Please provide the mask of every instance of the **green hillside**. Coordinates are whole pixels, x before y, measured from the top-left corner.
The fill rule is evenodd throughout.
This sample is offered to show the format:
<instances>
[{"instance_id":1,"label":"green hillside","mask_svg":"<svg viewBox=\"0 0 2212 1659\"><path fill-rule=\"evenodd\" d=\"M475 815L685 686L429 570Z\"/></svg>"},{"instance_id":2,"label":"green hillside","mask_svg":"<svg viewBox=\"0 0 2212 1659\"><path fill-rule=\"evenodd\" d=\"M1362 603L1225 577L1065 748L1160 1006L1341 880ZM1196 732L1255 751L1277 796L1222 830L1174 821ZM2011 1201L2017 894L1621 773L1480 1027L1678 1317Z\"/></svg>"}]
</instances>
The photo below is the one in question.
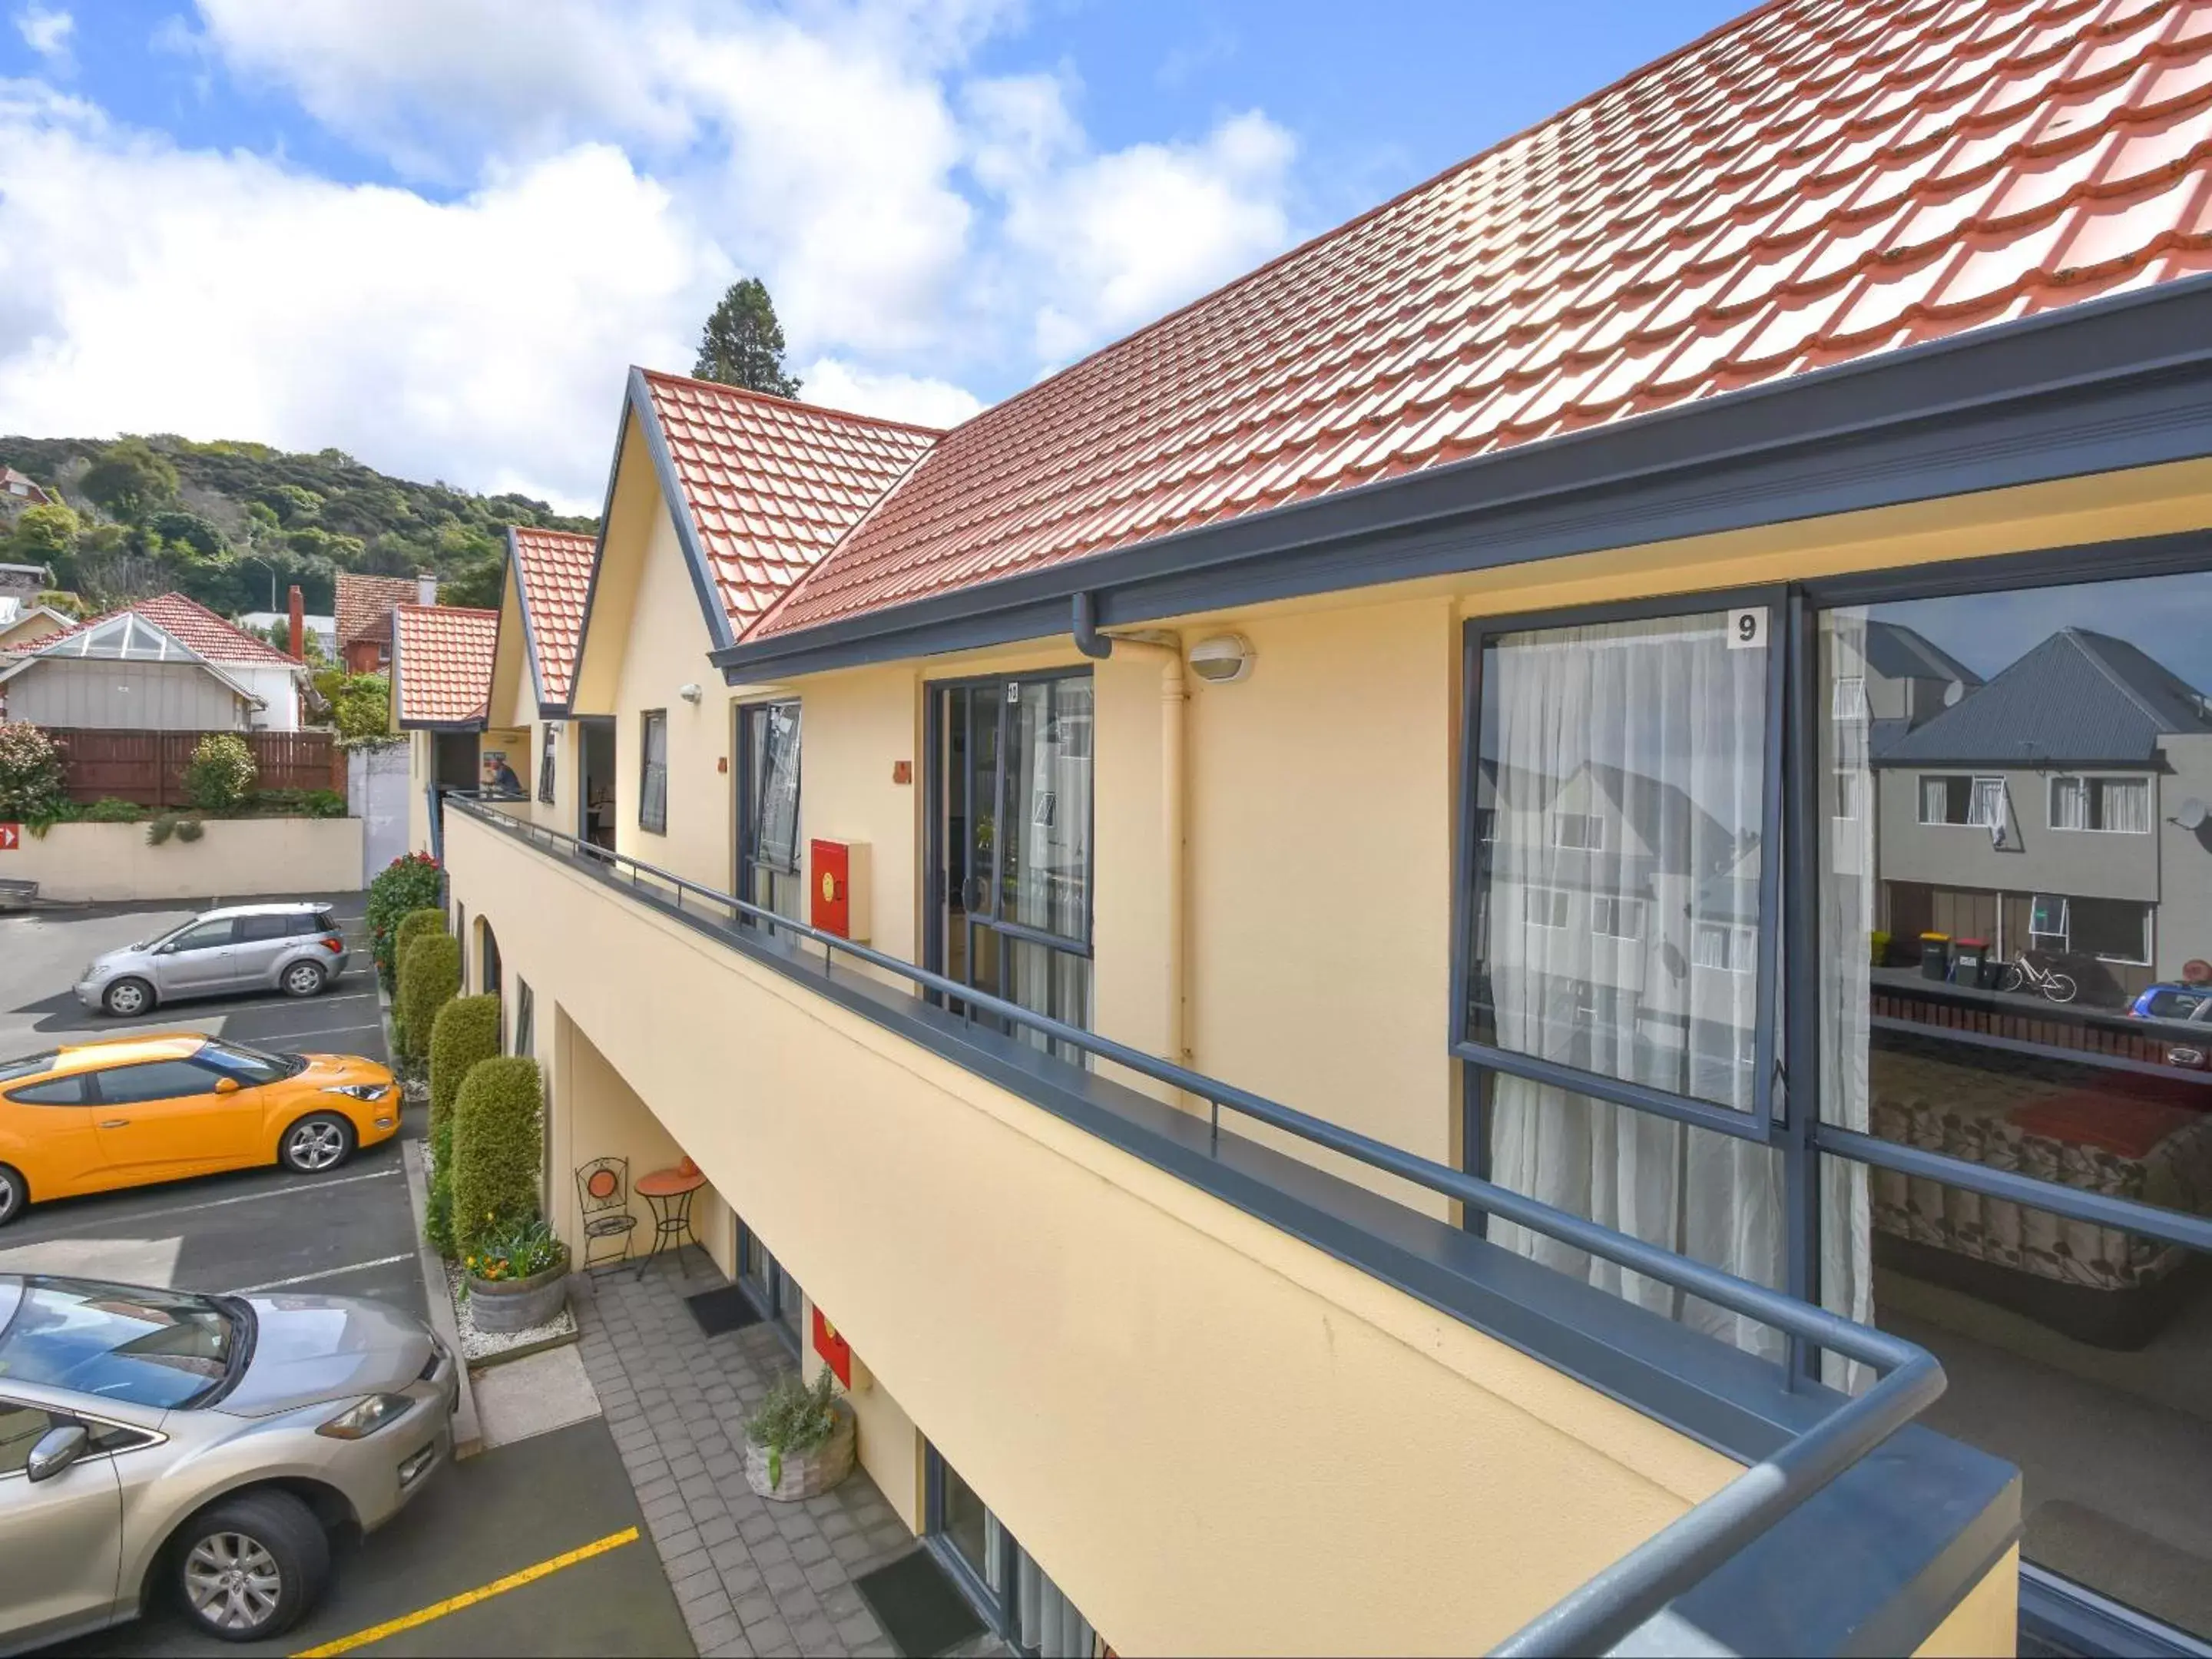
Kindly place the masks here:
<instances>
[{"instance_id":1,"label":"green hillside","mask_svg":"<svg viewBox=\"0 0 2212 1659\"><path fill-rule=\"evenodd\" d=\"M285 588L300 584L310 613L330 614L339 570L394 576L434 571L448 603L495 605L507 525L596 530L596 520L556 514L545 503L512 495L487 497L439 483L422 483L382 475L337 449L293 454L248 441L199 442L162 434L111 441L0 436L0 463L59 493L67 510L33 508L0 521L0 562L52 564L59 586L100 608L178 589L225 615L283 606Z\"/></svg>"}]
</instances>

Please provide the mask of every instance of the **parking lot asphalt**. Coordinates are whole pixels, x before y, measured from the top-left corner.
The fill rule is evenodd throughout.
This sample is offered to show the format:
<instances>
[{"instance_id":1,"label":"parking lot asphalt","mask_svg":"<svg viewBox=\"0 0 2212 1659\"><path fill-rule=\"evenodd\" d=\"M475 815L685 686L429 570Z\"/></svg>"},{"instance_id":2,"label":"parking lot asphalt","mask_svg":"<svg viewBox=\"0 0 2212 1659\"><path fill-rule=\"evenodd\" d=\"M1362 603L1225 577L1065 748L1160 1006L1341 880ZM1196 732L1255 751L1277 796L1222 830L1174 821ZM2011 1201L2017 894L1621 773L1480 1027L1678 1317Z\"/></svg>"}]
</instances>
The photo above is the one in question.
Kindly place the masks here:
<instances>
[{"instance_id":1,"label":"parking lot asphalt","mask_svg":"<svg viewBox=\"0 0 2212 1659\"><path fill-rule=\"evenodd\" d=\"M324 1647L366 1654L690 1655L693 1645L605 1423L596 1418L491 1449L437 1474L399 1516L373 1537L334 1540L331 1587L308 1620L272 1643L228 1644L204 1636L159 1601L143 1620L48 1650L58 1655L300 1654ZM34 1206L0 1232L0 1270L78 1273L199 1290L276 1288L372 1297L423 1316L426 1304L399 1143L423 1133L422 1109L406 1111L400 1137L364 1152L329 1176L304 1179L272 1168ZM0 1059L101 1035L191 1030L282 1048L386 1056L379 1003L362 923L362 895L302 895L327 901L353 948L349 973L321 996L300 1001L270 994L181 1003L129 1023L80 1008L69 988L92 956L166 931L214 902L59 909L0 916Z\"/></svg>"},{"instance_id":2,"label":"parking lot asphalt","mask_svg":"<svg viewBox=\"0 0 2212 1659\"><path fill-rule=\"evenodd\" d=\"M0 1234L0 1270L82 1273L208 1291L285 1289L374 1297L422 1315L426 1311L397 1139L366 1150L331 1174L309 1179L272 1168L34 1205ZM362 922L362 894L320 896L349 935L349 970L320 996L298 1000L272 992L180 1002L128 1022L81 1007L70 988L83 965L100 951L154 937L207 906L190 902L154 908L95 907L0 916L0 1058L61 1044L140 1032L199 1030L284 1050L343 1053L386 1059L378 998ZM402 1137L421 1133L419 1109L403 1118Z\"/></svg>"}]
</instances>

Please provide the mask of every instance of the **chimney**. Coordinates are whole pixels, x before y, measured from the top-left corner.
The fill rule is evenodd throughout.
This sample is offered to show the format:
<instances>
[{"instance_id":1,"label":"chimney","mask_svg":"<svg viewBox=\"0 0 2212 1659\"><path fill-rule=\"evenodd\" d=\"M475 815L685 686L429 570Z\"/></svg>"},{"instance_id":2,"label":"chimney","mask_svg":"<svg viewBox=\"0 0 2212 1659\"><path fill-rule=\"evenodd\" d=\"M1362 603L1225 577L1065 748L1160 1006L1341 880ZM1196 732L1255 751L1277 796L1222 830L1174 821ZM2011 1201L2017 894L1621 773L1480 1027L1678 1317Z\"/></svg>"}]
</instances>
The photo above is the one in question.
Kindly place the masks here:
<instances>
[{"instance_id":1,"label":"chimney","mask_svg":"<svg viewBox=\"0 0 2212 1659\"><path fill-rule=\"evenodd\" d=\"M418 604L424 606L434 605L438 601L439 582L434 573L425 570L417 572Z\"/></svg>"},{"instance_id":2,"label":"chimney","mask_svg":"<svg viewBox=\"0 0 2212 1659\"><path fill-rule=\"evenodd\" d=\"M304 603L302 591L298 585L289 587L289 654L296 661L304 662Z\"/></svg>"}]
</instances>

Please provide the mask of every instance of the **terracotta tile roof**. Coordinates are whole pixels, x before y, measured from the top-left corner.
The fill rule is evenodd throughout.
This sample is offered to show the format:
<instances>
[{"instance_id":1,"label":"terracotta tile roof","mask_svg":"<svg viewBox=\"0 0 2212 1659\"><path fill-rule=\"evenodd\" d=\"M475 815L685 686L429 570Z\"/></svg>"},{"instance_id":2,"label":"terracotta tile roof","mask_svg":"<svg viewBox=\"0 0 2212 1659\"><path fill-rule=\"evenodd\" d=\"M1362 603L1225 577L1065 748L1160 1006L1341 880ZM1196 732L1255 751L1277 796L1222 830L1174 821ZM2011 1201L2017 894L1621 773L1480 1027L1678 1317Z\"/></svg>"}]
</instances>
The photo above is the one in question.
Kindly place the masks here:
<instances>
[{"instance_id":1,"label":"terracotta tile roof","mask_svg":"<svg viewBox=\"0 0 2212 1659\"><path fill-rule=\"evenodd\" d=\"M390 615L395 605L417 604L421 591L416 579L366 575L341 572L337 575L334 611L339 647L361 639L388 639Z\"/></svg>"},{"instance_id":2,"label":"terracotta tile roof","mask_svg":"<svg viewBox=\"0 0 2212 1659\"><path fill-rule=\"evenodd\" d=\"M397 717L402 726L481 721L487 714L499 612L489 610L405 604L392 611L394 635L394 683L398 701Z\"/></svg>"},{"instance_id":3,"label":"terracotta tile roof","mask_svg":"<svg viewBox=\"0 0 2212 1659\"><path fill-rule=\"evenodd\" d=\"M82 621L37 641L40 649L86 631L129 611L163 629L195 654L213 664L301 666L295 660L260 637L246 632L180 592L172 592L128 607L122 607Z\"/></svg>"},{"instance_id":4,"label":"terracotta tile roof","mask_svg":"<svg viewBox=\"0 0 2212 1659\"><path fill-rule=\"evenodd\" d=\"M821 557L939 439L936 430L875 419L670 374L645 370L643 379L734 635L741 633Z\"/></svg>"},{"instance_id":5,"label":"terracotta tile roof","mask_svg":"<svg viewBox=\"0 0 2212 1659\"><path fill-rule=\"evenodd\" d=\"M2212 269L2212 0L1787 0L1754 11L1542 124L980 415L947 435L888 500L752 631L775 635L2112 293Z\"/></svg>"},{"instance_id":6,"label":"terracotta tile roof","mask_svg":"<svg viewBox=\"0 0 2212 1659\"><path fill-rule=\"evenodd\" d=\"M508 530L536 657L540 700L563 706L568 701L597 544L595 534L516 526Z\"/></svg>"}]
</instances>

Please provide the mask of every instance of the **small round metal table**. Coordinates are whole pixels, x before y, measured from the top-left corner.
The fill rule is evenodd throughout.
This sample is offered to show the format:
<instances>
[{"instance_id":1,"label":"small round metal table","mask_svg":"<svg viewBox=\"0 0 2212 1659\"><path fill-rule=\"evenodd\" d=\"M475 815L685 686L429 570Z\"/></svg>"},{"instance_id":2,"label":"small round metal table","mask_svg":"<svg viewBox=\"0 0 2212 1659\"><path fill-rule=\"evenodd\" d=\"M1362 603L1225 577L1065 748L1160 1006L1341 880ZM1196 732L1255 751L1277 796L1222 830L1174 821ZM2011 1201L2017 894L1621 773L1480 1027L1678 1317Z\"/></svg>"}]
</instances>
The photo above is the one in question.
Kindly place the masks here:
<instances>
[{"instance_id":1,"label":"small round metal table","mask_svg":"<svg viewBox=\"0 0 2212 1659\"><path fill-rule=\"evenodd\" d=\"M706 1184L706 1176L696 1169L671 1168L653 1171L637 1178L633 1189L647 1201L653 1215L654 1234L652 1247L640 1261L637 1276L641 1279L654 1257L667 1249L678 1254L686 1243L698 1244L690 1227L690 1211L694 1194Z\"/></svg>"}]
</instances>

